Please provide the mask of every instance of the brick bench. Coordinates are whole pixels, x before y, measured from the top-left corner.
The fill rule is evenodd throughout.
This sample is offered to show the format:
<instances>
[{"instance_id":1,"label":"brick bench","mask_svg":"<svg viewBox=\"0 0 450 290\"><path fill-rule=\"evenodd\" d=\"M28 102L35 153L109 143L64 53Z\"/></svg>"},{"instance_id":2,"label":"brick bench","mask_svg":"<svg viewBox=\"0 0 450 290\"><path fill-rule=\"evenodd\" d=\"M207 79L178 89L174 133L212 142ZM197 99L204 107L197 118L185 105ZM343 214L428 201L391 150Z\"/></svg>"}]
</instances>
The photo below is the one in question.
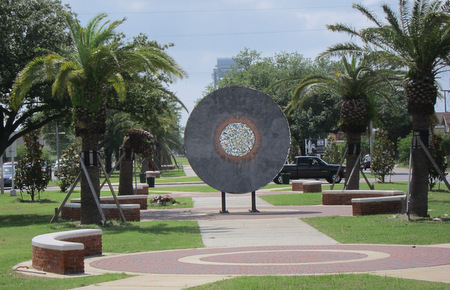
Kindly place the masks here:
<instances>
[{"instance_id":1,"label":"brick bench","mask_svg":"<svg viewBox=\"0 0 450 290\"><path fill-rule=\"evenodd\" d=\"M119 195L117 197L119 204L139 204L141 210L144 210L148 208L148 195ZM113 196L101 196L100 199L100 203L103 204L114 204L115 206L115 202ZM80 203L82 199L78 198L74 198L69 201L72 203Z\"/></svg>"},{"instance_id":2,"label":"brick bench","mask_svg":"<svg viewBox=\"0 0 450 290\"><path fill-rule=\"evenodd\" d=\"M352 205L353 216L383 214L387 214L406 213L406 195L397 195L395 196L378 197L366 198L355 198L351 199Z\"/></svg>"},{"instance_id":3,"label":"brick bench","mask_svg":"<svg viewBox=\"0 0 450 290\"><path fill-rule=\"evenodd\" d=\"M303 191L303 184L304 182L308 182L308 180L291 180L292 187L292 191Z\"/></svg>"},{"instance_id":4,"label":"brick bench","mask_svg":"<svg viewBox=\"0 0 450 290\"><path fill-rule=\"evenodd\" d=\"M146 175L147 179L149 177L160 178L161 174L160 171L146 171Z\"/></svg>"},{"instance_id":5,"label":"brick bench","mask_svg":"<svg viewBox=\"0 0 450 290\"><path fill-rule=\"evenodd\" d=\"M303 182L303 191L304 193L313 192L322 192L322 182L318 181L307 181Z\"/></svg>"},{"instance_id":6,"label":"brick bench","mask_svg":"<svg viewBox=\"0 0 450 290\"><path fill-rule=\"evenodd\" d=\"M68 220L77 221L81 220L81 203L66 203L63 207L61 211L61 219ZM140 221L140 204L121 204L121 208L123 212L126 221ZM120 220L120 216L119 211L115 203L113 204L101 204L102 209L106 219L109 220Z\"/></svg>"},{"instance_id":7,"label":"brick bench","mask_svg":"<svg viewBox=\"0 0 450 290\"><path fill-rule=\"evenodd\" d=\"M96 229L83 229L81 230L76 230L60 232L45 234L37 236L32 239L32 264L33 268L42 271L60 274L71 274L84 273L84 256L102 255L102 230Z\"/></svg>"},{"instance_id":8,"label":"brick bench","mask_svg":"<svg viewBox=\"0 0 450 290\"><path fill-rule=\"evenodd\" d=\"M133 186L133 191L134 195L148 195L149 193L148 194L149 189L149 185L146 183L139 183L135 186Z\"/></svg>"},{"instance_id":9,"label":"brick bench","mask_svg":"<svg viewBox=\"0 0 450 290\"><path fill-rule=\"evenodd\" d=\"M352 205L352 198L361 198L380 197L391 196L404 195L403 191L375 190L324 190L322 194L322 205Z\"/></svg>"}]
</instances>

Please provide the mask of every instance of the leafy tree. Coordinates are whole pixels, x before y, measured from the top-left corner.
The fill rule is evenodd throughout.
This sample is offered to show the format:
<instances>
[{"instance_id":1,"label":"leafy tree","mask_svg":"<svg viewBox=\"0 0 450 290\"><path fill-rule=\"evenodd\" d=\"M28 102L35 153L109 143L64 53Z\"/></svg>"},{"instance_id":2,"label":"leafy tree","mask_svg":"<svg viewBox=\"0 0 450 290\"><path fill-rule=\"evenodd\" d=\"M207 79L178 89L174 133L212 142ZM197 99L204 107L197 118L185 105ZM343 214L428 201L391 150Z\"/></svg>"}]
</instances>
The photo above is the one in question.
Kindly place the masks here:
<instances>
[{"instance_id":1,"label":"leafy tree","mask_svg":"<svg viewBox=\"0 0 450 290\"><path fill-rule=\"evenodd\" d=\"M0 155L17 139L51 121L69 114L70 109L68 99L51 99L51 87L47 84L36 85L25 97L20 107L12 108L10 101L10 93L16 76L29 61L48 50L54 50L68 41L68 34L64 31L67 27L64 16L69 10L67 6L63 6L60 1L46 0L31 0L27 1L17 0L2 0L0 6L0 132Z\"/></svg>"},{"instance_id":2,"label":"leafy tree","mask_svg":"<svg viewBox=\"0 0 450 290\"><path fill-rule=\"evenodd\" d=\"M388 132L380 128L375 134L375 144L372 156L371 166L371 170L374 176L383 183L385 182L385 176L393 173L394 168L395 164L394 155L394 144L388 137Z\"/></svg>"},{"instance_id":3,"label":"leafy tree","mask_svg":"<svg viewBox=\"0 0 450 290\"><path fill-rule=\"evenodd\" d=\"M450 15L447 2L432 0L417 0L411 1L399 0L399 11L397 15L387 4L382 5L387 22L383 23L364 6L357 4L352 5L373 23L374 27L365 28L358 30L344 24L329 25L328 28L333 31L344 32L362 41L363 46L353 43L338 44L329 48L324 54L329 55L340 55L350 53L360 54L369 52L380 61L393 66L407 68L405 93L407 101L407 108L412 117L412 123L413 131L419 135L425 145L428 146L429 140L430 117L433 113L437 95L436 76L450 64ZM411 215L422 217L428 216L428 171L430 163L424 151L420 148L413 148L412 155L412 177L410 188L409 210Z\"/></svg>"},{"instance_id":4,"label":"leafy tree","mask_svg":"<svg viewBox=\"0 0 450 290\"><path fill-rule=\"evenodd\" d=\"M350 175L354 166L359 166L355 163L361 151L361 136L366 130L370 120L374 119L375 115L375 108L374 101L377 96L383 96L387 86L387 81L391 74L389 71L379 70L374 70L367 66L364 59L358 62L355 57L349 63L345 57L342 60L342 68L329 75L318 74L309 76L305 78L299 78L293 94L291 103L288 109L289 112L302 105L304 101L318 93L323 92L333 92L341 97L340 108L340 128L346 134L347 148L348 148L346 162L346 176L348 189L359 189L359 175L354 173L351 179Z\"/></svg>"},{"instance_id":5,"label":"leafy tree","mask_svg":"<svg viewBox=\"0 0 450 290\"><path fill-rule=\"evenodd\" d=\"M330 164L339 164L342 158L343 152L342 148L340 148L334 138L335 137L329 136L327 139L327 145L325 146L323 160Z\"/></svg>"},{"instance_id":6,"label":"leafy tree","mask_svg":"<svg viewBox=\"0 0 450 290\"><path fill-rule=\"evenodd\" d=\"M112 170L112 157L114 152L117 160L119 159L119 149L123 141L125 135L128 130L135 127L136 123L132 121L130 115L126 113L115 111L117 110L108 110L108 117L106 123L106 131L104 135L103 139L101 143L104 149L105 159L105 168L108 173Z\"/></svg>"},{"instance_id":7,"label":"leafy tree","mask_svg":"<svg viewBox=\"0 0 450 290\"><path fill-rule=\"evenodd\" d=\"M445 172L448 164L446 161L446 152L442 148L443 138L437 134L433 134L431 139L430 148L430 153L440 170L444 175L448 175ZM430 166L428 176L428 182L429 190L433 190L433 189L437 182L443 181L439 173L434 166Z\"/></svg>"},{"instance_id":8,"label":"leafy tree","mask_svg":"<svg viewBox=\"0 0 450 290\"><path fill-rule=\"evenodd\" d=\"M65 192L73 183L78 175L80 171L79 159L79 155L81 147L81 143L79 139L75 139L72 144L68 146L65 150L62 151L61 158L59 165L59 169L55 172L61 192Z\"/></svg>"},{"instance_id":9,"label":"leafy tree","mask_svg":"<svg viewBox=\"0 0 450 290\"><path fill-rule=\"evenodd\" d=\"M99 14L90 21L86 27L82 27L77 20L67 15L66 19L73 42L71 46L32 60L18 75L12 94L13 103L17 108L21 105L27 93L34 84L48 81L52 81L52 94L57 97L66 95L70 95L76 136L81 136L83 152L93 151L97 152L99 148L100 137L105 131L106 124L107 98L114 93L119 99L124 100L127 95L127 84L139 78L139 74L145 72L157 75L161 73L171 77L182 77L184 73L170 56L159 47L154 45L123 44L120 40L120 36L114 30L125 20L109 22L101 22L106 18L106 14ZM81 183L81 224L100 223L100 216L86 176L82 174ZM97 164L87 167L87 173L92 182L95 194L100 195L99 169Z\"/></svg>"},{"instance_id":10,"label":"leafy tree","mask_svg":"<svg viewBox=\"0 0 450 290\"><path fill-rule=\"evenodd\" d=\"M40 193L45 190L51 177L50 175L43 172L42 168L45 161L42 157L42 150L43 146L39 142L40 131L36 130L23 136L27 153L18 163L15 174L15 183L21 191L25 190L30 196L33 202L35 198L36 193L40 200Z\"/></svg>"},{"instance_id":11,"label":"leafy tree","mask_svg":"<svg viewBox=\"0 0 450 290\"><path fill-rule=\"evenodd\" d=\"M411 133L403 138L398 138L397 142L398 160L399 163L405 165L409 165L410 154L412 138L413 135L411 131Z\"/></svg>"},{"instance_id":12,"label":"leafy tree","mask_svg":"<svg viewBox=\"0 0 450 290\"><path fill-rule=\"evenodd\" d=\"M275 54L274 56L262 58L260 53L253 50L246 49L233 58L237 66L220 81L218 88L222 88L228 86L245 86L254 88L264 92L271 96L278 105L282 108L286 108L289 104L293 90L293 87L290 82L281 83L274 87L273 84L282 79L290 79L296 77L304 77L314 72L318 73L332 69L335 65L326 61L313 62L309 59L304 58L301 54L284 52ZM329 132L337 129L337 124L339 117L339 109L337 108L338 98L330 93L324 93L316 95L304 103L305 110L301 111L296 111L287 116L291 132L292 144L290 152L292 153L291 159L297 155L304 149L304 140L311 138L326 138ZM217 88L210 84L207 88L204 94L206 95Z\"/></svg>"}]
</instances>

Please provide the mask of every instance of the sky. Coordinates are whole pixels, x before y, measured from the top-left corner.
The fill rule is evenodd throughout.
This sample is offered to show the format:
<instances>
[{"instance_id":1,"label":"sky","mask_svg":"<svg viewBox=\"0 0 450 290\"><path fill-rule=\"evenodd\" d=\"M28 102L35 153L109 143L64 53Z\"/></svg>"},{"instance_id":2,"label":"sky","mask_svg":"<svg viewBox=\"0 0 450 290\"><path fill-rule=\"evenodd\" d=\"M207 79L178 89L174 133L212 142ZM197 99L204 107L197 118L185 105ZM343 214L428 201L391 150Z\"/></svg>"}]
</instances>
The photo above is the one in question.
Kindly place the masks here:
<instances>
[{"instance_id":1,"label":"sky","mask_svg":"<svg viewBox=\"0 0 450 290\"><path fill-rule=\"evenodd\" d=\"M326 29L327 24L345 23L357 28L372 26L365 16L352 7L353 0L318 0L314 1L300 0L62 0L63 3L68 4L76 14L82 25L86 25L89 20L99 13L107 13L110 20L119 20L126 17L126 21L115 30L122 32L130 39L142 32L161 44L172 43L176 45L167 51L188 74L188 78L176 81L170 88L187 107L190 112L183 112L180 125L184 126L197 100L201 98L208 84L212 83L212 73L219 57L233 57L246 48L260 52L263 57L269 57L281 52L297 52L308 58L314 59L318 54L334 44L349 41L349 36L343 33L331 32ZM366 0L361 2L381 18L385 16L380 7L382 3L386 3L396 11L398 0ZM440 76L441 89L450 91L450 71ZM444 111L444 102L439 100L435 111ZM450 111L450 99L447 103L447 111ZM450 92L446 92L449 100Z\"/></svg>"}]
</instances>

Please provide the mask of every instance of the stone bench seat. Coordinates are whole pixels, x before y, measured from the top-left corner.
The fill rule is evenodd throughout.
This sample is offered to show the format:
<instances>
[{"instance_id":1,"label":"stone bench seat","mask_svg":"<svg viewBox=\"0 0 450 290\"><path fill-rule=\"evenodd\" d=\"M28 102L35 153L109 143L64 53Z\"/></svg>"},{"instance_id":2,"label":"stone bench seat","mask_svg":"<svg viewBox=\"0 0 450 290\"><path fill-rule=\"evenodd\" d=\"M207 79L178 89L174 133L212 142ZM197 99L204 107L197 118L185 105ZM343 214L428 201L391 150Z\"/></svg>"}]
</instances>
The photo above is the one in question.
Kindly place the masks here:
<instances>
[{"instance_id":1,"label":"stone bench seat","mask_svg":"<svg viewBox=\"0 0 450 290\"><path fill-rule=\"evenodd\" d=\"M143 194L145 195L120 195L116 196L119 203L120 204L139 204L141 210L144 210L148 208L148 195ZM113 196L101 196L100 199L100 203L103 204L114 204L115 206L115 202ZM79 203L81 202L81 198L73 198L69 201L72 203Z\"/></svg>"},{"instance_id":2,"label":"stone bench seat","mask_svg":"<svg viewBox=\"0 0 450 290\"><path fill-rule=\"evenodd\" d=\"M386 214L393 214L402 213L402 214L406 212L406 195L397 195L393 196L376 197L366 198L355 198L351 199L352 205L353 216L363 215Z\"/></svg>"},{"instance_id":3,"label":"stone bench seat","mask_svg":"<svg viewBox=\"0 0 450 290\"><path fill-rule=\"evenodd\" d=\"M81 203L66 203L63 207L61 211L61 215L62 219L67 220L77 221L81 220ZM126 221L140 221L140 204L122 204L120 205ZM115 203L113 204L100 204L106 219L109 220L120 220L120 214L118 209Z\"/></svg>"},{"instance_id":4,"label":"stone bench seat","mask_svg":"<svg viewBox=\"0 0 450 290\"><path fill-rule=\"evenodd\" d=\"M38 270L60 274L73 274L84 273L84 256L102 255L102 230L96 229L84 229L78 230L50 233L37 236L32 239L32 267Z\"/></svg>"},{"instance_id":5,"label":"stone bench seat","mask_svg":"<svg viewBox=\"0 0 450 290\"><path fill-rule=\"evenodd\" d=\"M388 190L324 190L322 193L322 205L352 205L352 198L361 198L380 197L391 196L404 195L404 191Z\"/></svg>"}]
</instances>

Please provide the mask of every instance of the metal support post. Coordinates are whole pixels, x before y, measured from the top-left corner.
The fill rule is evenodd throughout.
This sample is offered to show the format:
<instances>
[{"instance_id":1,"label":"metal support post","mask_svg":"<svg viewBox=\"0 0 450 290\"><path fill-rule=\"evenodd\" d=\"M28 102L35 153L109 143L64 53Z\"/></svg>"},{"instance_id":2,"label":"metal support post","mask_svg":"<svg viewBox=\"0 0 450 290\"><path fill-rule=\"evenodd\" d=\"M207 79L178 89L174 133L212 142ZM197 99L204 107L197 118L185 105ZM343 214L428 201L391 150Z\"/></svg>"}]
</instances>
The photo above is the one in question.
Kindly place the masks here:
<instances>
[{"instance_id":1,"label":"metal support post","mask_svg":"<svg viewBox=\"0 0 450 290\"><path fill-rule=\"evenodd\" d=\"M219 212L222 213L229 213L226 209L226 194L225 192L221 192L222 208L223 209Z\"/></svg>"},{"instance_id":2,"label":"metal support post","mask_svg":"<svg viewBox=\"0 0 450 290\"><path fill-rule=\"evenodd\" d=\"M250 212L259 212L256 208L256 193L254 190L251 194L252 202L252 210L251 208Z\"/></svg>"}]
</instances>

